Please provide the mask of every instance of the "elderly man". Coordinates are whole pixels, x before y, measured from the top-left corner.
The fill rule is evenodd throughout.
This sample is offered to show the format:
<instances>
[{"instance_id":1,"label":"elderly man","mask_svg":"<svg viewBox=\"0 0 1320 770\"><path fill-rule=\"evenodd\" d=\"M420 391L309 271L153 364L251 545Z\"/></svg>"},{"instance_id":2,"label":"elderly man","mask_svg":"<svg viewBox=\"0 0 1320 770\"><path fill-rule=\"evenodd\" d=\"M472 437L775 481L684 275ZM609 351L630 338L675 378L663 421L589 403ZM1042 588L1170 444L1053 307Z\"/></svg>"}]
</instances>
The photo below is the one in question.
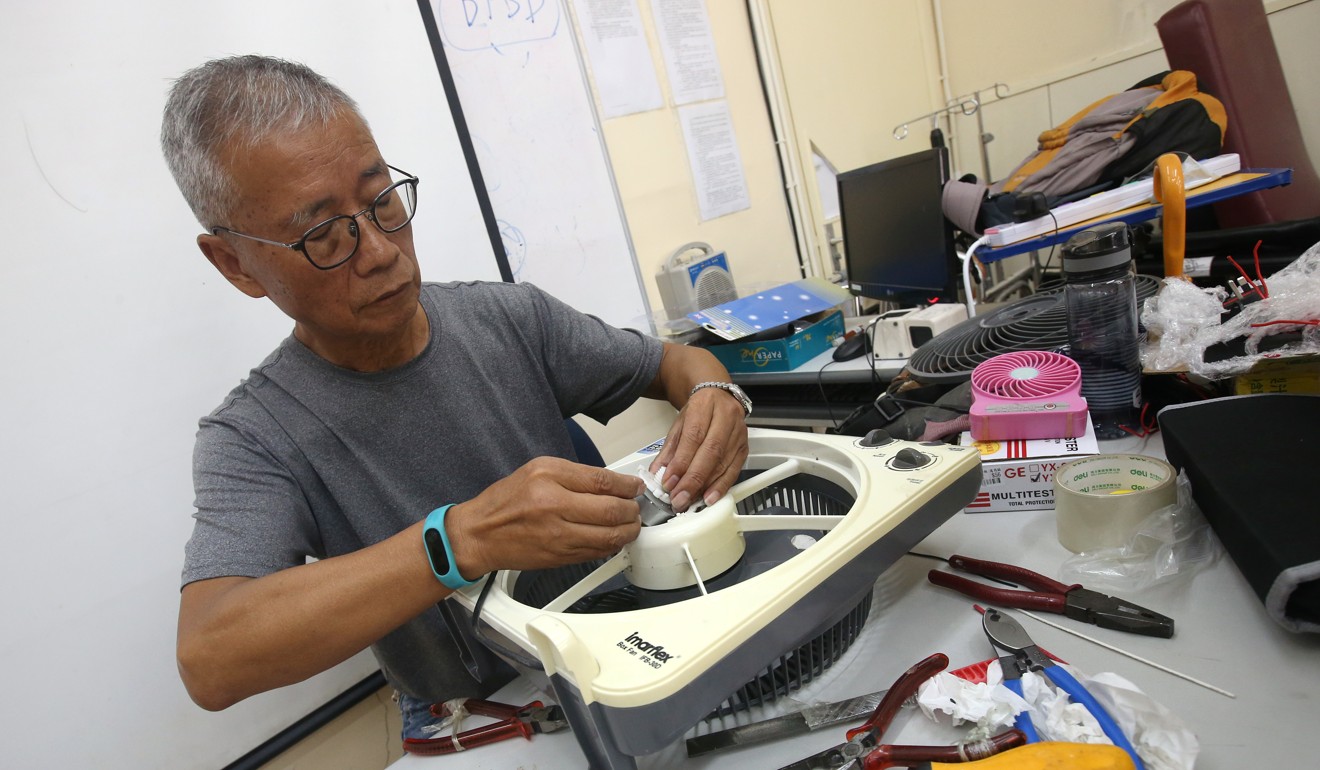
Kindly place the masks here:
<instances>
[{"instance_id":1,"label":"elderly man","mask_svg":"<svg viewBox=\"0 0 1320 770\"><path fill-rule=\"evenodd\" d=\"M641 480L577 463L563 418L582 412L604 422L642 396L665 399L680 409L658 461L677 510L727 493L747 455L747 401L712 355L606 326L528 285L493 283L422 283L411 233L419 180L387 162L352 99L305 66L247 55L209 62L176 81L164 112L162 143L169 168L205 232L196 239L201 252L230 283L252 298L266 297L293 320L293 333L200 423L194 458L196 519L183 574L177 653L182 679L196 703L220 710L253 694L303 680L370 646L404 703L405 735L418 733L417 716L429 702L483 692L465 669L436 605L452 591L495 570L544 568L606 557L638 535Z\"/></svg>"}]
</instances>

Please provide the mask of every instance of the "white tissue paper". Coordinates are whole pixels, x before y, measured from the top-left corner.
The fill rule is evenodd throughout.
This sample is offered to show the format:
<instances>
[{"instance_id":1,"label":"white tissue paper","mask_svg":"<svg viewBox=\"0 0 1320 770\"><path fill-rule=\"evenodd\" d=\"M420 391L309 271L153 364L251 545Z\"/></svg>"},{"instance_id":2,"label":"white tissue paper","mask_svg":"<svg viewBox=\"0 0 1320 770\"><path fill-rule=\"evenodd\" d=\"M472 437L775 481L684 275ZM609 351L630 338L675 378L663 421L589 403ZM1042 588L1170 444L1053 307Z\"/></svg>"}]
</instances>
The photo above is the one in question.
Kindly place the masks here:
<instances>
[{"instance_id":1,"label":"white tissue paper","mask_svg":"<svg viewBox=\"0 0 1320 770\"><path fill-rule=\"evenodd\" d=\"M985 683L973 683L943 672L924 682L917 693L917 704L928 718L940 722L939 713L948 714L955 726L970 722L976 725L965 739L970 741L991 737L1012 726L1018 713L1030 707L1033 724L1042 739L1082 743L1111 743L1096 720L1084 706L1073 702L1043 676L1030 671L1022 677L1023 697L1019 697L1002 684L1002 672L996 660L987 669ZM1148 770L1192 770L1199 751L1199 741L1177 716L1142 692L1130 682L1115 674L1105 672L1088 679L1069 666L1069 670L1110 714L1133 745Z\"/></svg>"}]
</instances>

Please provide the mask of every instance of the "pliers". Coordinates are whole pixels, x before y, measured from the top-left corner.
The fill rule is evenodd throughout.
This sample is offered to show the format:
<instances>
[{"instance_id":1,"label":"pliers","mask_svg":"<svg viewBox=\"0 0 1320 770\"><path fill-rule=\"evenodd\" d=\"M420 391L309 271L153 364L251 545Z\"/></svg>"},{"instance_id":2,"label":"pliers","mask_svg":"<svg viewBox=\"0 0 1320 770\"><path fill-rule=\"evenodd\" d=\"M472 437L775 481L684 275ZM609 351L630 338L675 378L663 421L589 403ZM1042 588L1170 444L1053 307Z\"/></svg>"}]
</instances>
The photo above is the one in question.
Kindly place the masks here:
<instances>
[{"instance_id":1,"label":"pliers","mask_svg":"<svg viewBox=\"0 0 1320 770\"><path fill-rule=\"evenodd\" d=\"M533 734L554 732L568 726L563 710L559 705L545 706L539 699L521 707L476 699L465 699L460 707L467 713L495 718L499 721L450 736L423 739L405 738L402 745L406 752L421 755L438 755L452 753L520 736L530 740ZM452 717L450 706L448 702L431 705L432 716L441 717Z\"/></svg>"},{"instance_id":2,"label":"pliers","mask_svg":"<svg viewBox=\"0 0 1320 770\"><path fill-rule=\"evenodd\" d=\"M886 693L867 722L846 732L847 741L786 766L780 770L876 770L902 765L911 765L923 761L967 761L991 756L1009 748L1026 744L1026 735L1015 729L975 744L959 746L923 746L877 745L902 705L914 696L923 682L943 670L948 664L947 655L935 653L907 670Z\"/></svg>"},{"instance_id":3,"label":"pliers","mask_svg":"<svg viewBox=\"0 0 1320 770\"><path fill-rule=\"evenodd\" d=\"M953 555L947 561L952 568L991 578L1008 581L1032 590L1020 591L994 587L945 572L931 569L927 578L936 585L952 589L971 597L1000 606L1053 612L1101 627L1150 636L1169 638L1175 633L1173 619L1132 603L1084 588L1080 584L1066 585L1023 567Z\"/></svg>"},{"instance_id":4,"label":"pliers","mask_svg":"<svg viewBox=\"0 0 1320 770\"><path fill-rule=\"evenodd\" d=\"M1077 679L1042 652L1017 621L996 609L986 607L983 617L983 628L997 655L1000 650L1010 653L999 657L1004 685L1019 696L1023 695L1021 676L1028 671L1040 672L1068 695L1073 702L1081 704L1095 717L1105 735L1118 747L1129 754L1137 770L1145 770L1139 756L1115 721ZM1031 720L1029 710L1017 714L1014 726L1026 734L1028 742L1035 743L1041 741Z\"/></svg>"}]
</instances>

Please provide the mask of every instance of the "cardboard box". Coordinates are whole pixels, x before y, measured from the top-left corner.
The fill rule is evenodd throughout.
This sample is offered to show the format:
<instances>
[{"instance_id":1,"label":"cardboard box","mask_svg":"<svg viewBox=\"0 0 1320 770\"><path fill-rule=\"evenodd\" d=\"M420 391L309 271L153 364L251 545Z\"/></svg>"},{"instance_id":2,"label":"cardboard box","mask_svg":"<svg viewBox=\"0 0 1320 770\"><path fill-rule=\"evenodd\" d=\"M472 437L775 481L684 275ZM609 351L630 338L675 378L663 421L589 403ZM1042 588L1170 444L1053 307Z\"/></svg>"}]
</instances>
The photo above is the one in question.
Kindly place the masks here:
<instances>
[{"instance_id":1,"label":"cardboard box","mask_svg":"<svg viewBox=\"0 0 1320 770\"><path fill-rule=\"evenodd\" d=\"M1250 395L1268 393L1280 393L1309 394L1320 393L1320 355L1297 355L1284 357L1263 359L1258 362L1246 373L1235 377L1233 382L1235 395Z\"/></svg>"},{"instance_id":2,"label":"cardboard box","mask_svg":"<svg viewBox=\"0 0 1320 770\"><path fill-rule=\"evenodd\" d=\"M712 345L708 348L731 373L750 372L782 372L791 370L832 348L832 340L844 333L843 316L841 311L835 310L808 317L812 325L783 338L768 340L743 340L716 345Z\"/></svg>"},{"instance_id":3,"label":"cardboard box","mask_svg":"<svg viewBox=\"0 0 1320 770\"><path fill-rule=\"evenodd\" d=\"M1053 477L1058 468L1071 460L1100 453L1092 424L1087 419L1085 435L1075 438L992 441L974 441L968 431L961 434L959 445L976 447L982 455L983 480L981 488L973 502L965 508L968 513L1020 510L1049 509L1054 507Z\"/></svg>"}]
</instances>

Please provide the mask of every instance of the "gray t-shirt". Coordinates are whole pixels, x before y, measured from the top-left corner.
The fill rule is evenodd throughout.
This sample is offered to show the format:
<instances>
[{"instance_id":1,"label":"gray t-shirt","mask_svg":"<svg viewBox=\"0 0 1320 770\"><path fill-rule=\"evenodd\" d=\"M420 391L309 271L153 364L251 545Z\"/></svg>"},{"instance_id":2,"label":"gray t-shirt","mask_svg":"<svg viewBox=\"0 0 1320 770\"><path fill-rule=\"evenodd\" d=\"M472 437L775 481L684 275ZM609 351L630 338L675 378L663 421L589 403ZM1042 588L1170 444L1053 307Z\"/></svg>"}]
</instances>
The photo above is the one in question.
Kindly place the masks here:
<instances>
[{"instance_id":1,"label":"gray t-shirt","mask_svg":"<svg viewBox=\"0 0 1320 770\"><path fill-rule=\"evenodd\" d=\"M377 543L416 523L440 505L468 500L537 456L575 457L563 419L582 412L603 423L629 406L656 376L663 348L658 341L580 313L527 283L423 284L420 301L430 320L431 341L417 359L381 373L358 373L329 364L290 336L210 415L201 420L194 454L195 526L186 550L183 583L221 576L262 576L318 558L338 556ZM408 694L433 701L476 694L479 688L463 666L438 610L430 609L372 645L388 681ZM337 618L326 617L325 633L333 633Z\"/></svg>"}]
</instances>

